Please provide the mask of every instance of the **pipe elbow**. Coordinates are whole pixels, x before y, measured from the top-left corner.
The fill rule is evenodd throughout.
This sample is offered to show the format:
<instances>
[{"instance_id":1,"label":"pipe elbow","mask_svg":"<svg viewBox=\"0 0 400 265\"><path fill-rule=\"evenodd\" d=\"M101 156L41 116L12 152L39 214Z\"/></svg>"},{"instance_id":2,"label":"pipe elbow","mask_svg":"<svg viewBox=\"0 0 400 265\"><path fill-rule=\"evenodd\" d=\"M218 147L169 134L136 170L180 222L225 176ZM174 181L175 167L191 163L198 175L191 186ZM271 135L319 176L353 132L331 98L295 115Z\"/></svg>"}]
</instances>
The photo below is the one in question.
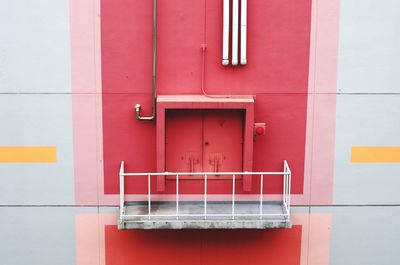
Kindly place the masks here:
<instances>
[{"instance_id":1,"label":"pipe elbow","mask_svg":"<svg viewBox=\"0 0 400 265\"><path fill-rule=\"evenodd\" d=\"M136 119L139 120L141 120L140 114L141 106L140 104L136 104L134 107L136 115Z\"/></svg>"},{"instance_id":2,"label":"pipe elbow","mask_svg":"<svg viewBox=\"0 0 400 265\"><path fill-rule=\"evenodd\" d=\"M136 119L140 121L151 121L155 120L155 114L154 112L152 116L141 116L140 114L141 110L141 106L140 104L136 104L134 107L136 116Z\"/></svg>"}]
</instances>

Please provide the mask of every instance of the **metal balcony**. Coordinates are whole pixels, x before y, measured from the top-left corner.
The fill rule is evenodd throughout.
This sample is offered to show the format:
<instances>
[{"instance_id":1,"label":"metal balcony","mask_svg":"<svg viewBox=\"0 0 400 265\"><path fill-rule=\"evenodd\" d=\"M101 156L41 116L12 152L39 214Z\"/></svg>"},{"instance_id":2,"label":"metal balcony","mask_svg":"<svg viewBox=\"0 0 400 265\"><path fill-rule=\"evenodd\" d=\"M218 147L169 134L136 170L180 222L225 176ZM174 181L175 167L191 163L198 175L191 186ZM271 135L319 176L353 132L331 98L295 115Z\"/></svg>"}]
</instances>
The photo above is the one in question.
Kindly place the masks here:
<instances>
[{"instance_id":1,"label":"metal balcony","mask_svg":"<svg viewBox=\"0 0 400 265\"><path fill-rule=\"evenodd\" d=\"M232 176L232 193L228 195L230 199L218 200L213 200L214 195L207 192L209 176L214 176L216 172L186 173L124 173L124 162L121 162L120 171L120 210L118 224L118 229L253 229L276 228L291 228L290 211L290 199L291 173L288 163L284 161L283 172L218 172L218 176ZM186 195L179 193L179 182L180 176L189 176L203 176L204 191L200 199L192 200L182 199ZM147 178L147 201L126 201L124 187L125 177ZM151 194L151 180L157 176L170 176L175 177L175 189L174 200L161 201L163 194ZM238 195L235 190L235 184L238 178L244 175L251 175L260 177L260 192L255 194ZM277 196L266 195L263 191L264 183L269 177L275 175L282 176L283 188L282 193Z\"/></svg>"}]
</instances>

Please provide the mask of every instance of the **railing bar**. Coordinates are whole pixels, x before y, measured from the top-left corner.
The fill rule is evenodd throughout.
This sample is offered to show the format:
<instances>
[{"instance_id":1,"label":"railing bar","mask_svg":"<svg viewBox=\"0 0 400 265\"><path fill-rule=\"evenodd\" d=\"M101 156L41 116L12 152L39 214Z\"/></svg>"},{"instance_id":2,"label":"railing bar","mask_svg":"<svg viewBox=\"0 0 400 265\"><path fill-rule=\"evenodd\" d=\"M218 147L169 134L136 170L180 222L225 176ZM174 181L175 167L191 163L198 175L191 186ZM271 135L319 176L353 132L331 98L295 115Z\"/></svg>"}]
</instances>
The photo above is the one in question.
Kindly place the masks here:
<instances>
[{"instance_id":1,"label":"railing bar","mask_svg":"<svg viewBox=\"0 0 400 265\"><path fill-rule=\"evenodd\" d=\"M287 173L291 174L291 171L289 166L286 160L284 160L284 162L286 165L287 169Z\"/></svg>"},{"instance_id":2,"label":"railing bar","mask_svg":"<svg viewBox=\"0 0 400 265\"><path fill-rule=\"evenodd\" d=\"M286 213L288 216L289 218L290 214L289 209L287 203L285 206Z\"/></svg>"},{"instance_id":3,"label":"railing bar","mask_svg":"<svg viewBox=\"0 0 400 265\"><path fill-rule=\"evenodd\" d=\"M289 173L288 176L288 202L287 200L288 214L290 218L290 205L291 189L291 173Z\"/></svg>"},{"instance_id":4,"label":"railing bar","mask_svg":"<svg viewBox=\"0 0 400 265\"><path fill-rule=\"evenodd\" d=\"M120 217L121 219L124 213L124 207L125 203L124 198L124 163L122 160L120 168L120 202Z\"/></svg>"},{"instance_id":5,"label":"railing bar","mask_svg":"<svg viewBox=\"0 0 400 265\"><path fill-rule=\"evenodd\" d=\"M253 216L258 217L259 215L259 213L251 214L245 214L235 213L235 217L251 217ZM179 214L179 217L204 217L204 215L202 214ZM222 217L220 216L226 217L230 217L233 215L229 214L207 214L207 217ZM160 215L156 214L158 215L151 215L151 217L174 217L178 216L176 214L164 215ZM288 214L283 214L285 213L279 214L267 214L263 213L262 216L288 216ZM123 215L128 218L131 217L148 217L147 213L142 215ZM156 219L151 219L154 220Z\"/></svg>"},{"instance_id":6,"label":"railing bar","mask_svg":"<svg viewBox=\"0 0 400 265\"><path fill-rule=\"evenodd\" d=\"M197 176L206 174L209 175L215 174L215 172L160 172L156 173L125 173L122 175L127 176L139 176L137 177L150 175L151 176L172 176L181 175L179 176L186 175L192 175ZM284 175L287 173L291 173L289 169L288 172L218 172L218 175L234 175L232 174L241 175L261 175L259 174L268 175Z\"/></svg>"},{"instance_id":7,"label":"railing bar","mask_svg":"<svg viewBox=\"0 0 400 265\"><path fill-rule=\"evenodd\" d=\"M148 175L148 218L150 221L151 217L151 175Z\"/></svg>"},{"instance_id":8,"label":"railing bar","mask_svg":"<svg viewBox=\"0 0 400 265\"><path fill-rule=\"evenodd\" d=\"M287 182L287 177L286 179L287 174L285 172L285 175L283 175L283 203L286 204L287 202L286 188ZM286 164L284 164L284 171L286 172Z\"/></svg>"},{"instance_id":9,"label":"railing bar","mask_svg":"<svg viewBox=\"0 0 400 265\"><path fill-rule=\"evenodd\" d=\"M263 180L264 176L262 173L260 176L260 207L259 211L260 219L262 219L263 209Z\"/></svg>"},{"instance_id":10,"label":"railing bar","mask_svg":"<svg viewBox=\"0 0 400 265\"><path fill-rule=\"evenodd\" d=\"M143 220L127 220L129 221L124 221L127 223L143 223ZM189 219L184 221L188 222L199 222L199 220L197 219ZM278 221L282 222L287 223L287 220L273 219L270 220L273 221ZM180 222L180 221L173 219L172 220L168 220L168 222L172 223L176 222ZM160 222L164 223L166 221L160 220L156 220L152 222ZM234 220L228 219L224 221L229 221L234 222Z\"/></svg>"},{"instance_id":11,"label":"railing bar","mask_svg":"<svg viewBox=\"0 0 400 265\"><path fill-rule=\"evenodd\" d=\"M176 219L180 218L179 217L179 175L176 175L176 216L177 214Z\"/></svg>"},{"instance_id":12,"label":"railing bar","mask_svg":"<svg viewBox=\"0 0 400 265\"><path fill-rule=\"evenodd\" d=\"M289 188L289 177L290 171L287 163L286 162L285 160L286 168L286 189L287 187L286 194L286 203L288 206L290 193Z\"/></svg>"},{"instance_id":13,"label":"railing bar","mask_svg":"<svg viewBox=\"0 0 400 265\"><path fill-rule=\"evenodd\" d=\"M289 200L290 193L289 192L289 173L290 175L289 169L287 163L285 163L286 165L286 171L285 169L286 173L286 204L288 204Z\"/></svg>"},{"instance_id":14,"label":"railing bar","mask_svg":"<svg viewBox=\"0 0 400 265\"><path fill-rule=\"evenodd\" d=\"M288 174L285 175L286 187L286 194L285 192L286 198L286 206L288 203L288 198L289 196L288 189L289 179L288 181L289 177L288 179Z\"/></svg>"},{"instance_id":15,"label":"railing bar","mask_svg":"<svg viewBox=\"0 0 400 265\"><path fill-rule=\"evenodd\" d=\"M235 174L233 174L232 181L233 179L232 184L232 219L236 218L235 217Z\"/></svg>"},{"instance_id":16,"label":"railing bar","mask_svg":"<svg viewBox=\"0 0 400 265\"><path fill-rule=\"evenodd\" d=\"M207 174L204 174L204 219L207 219Z\"/></svg>"}]
</instances>

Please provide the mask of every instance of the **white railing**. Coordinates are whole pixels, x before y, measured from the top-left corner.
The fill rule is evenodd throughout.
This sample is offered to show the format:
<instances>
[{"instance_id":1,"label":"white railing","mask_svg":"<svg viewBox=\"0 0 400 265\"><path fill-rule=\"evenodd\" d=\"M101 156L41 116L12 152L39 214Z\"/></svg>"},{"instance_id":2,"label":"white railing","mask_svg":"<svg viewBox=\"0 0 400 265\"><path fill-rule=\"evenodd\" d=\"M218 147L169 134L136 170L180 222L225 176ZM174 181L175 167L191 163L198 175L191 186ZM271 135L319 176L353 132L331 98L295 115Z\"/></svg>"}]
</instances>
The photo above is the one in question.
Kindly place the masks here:
<instances>
[{"instance_id":1,"label":"white railing","mask_svg":"<svg viewBox=\"0 0 400 265\"><path fill-rule=\"evenodd\" d=\"M125 173L124 168L124 162L121 162L119 177L120 177L120 220L125 220L131 218L146 218L153 221L166 221L158 218L162 217L178 219L182 217L204 218L213 217L229 218L234 219L237 217L253 217L261 219L264 217L274 217L278 216L283 217L288 220L290 219L290 200L291 178L291 172L286 159L284 162L283 172L218 172L218 176L232 176L231 213L229 214L222 214L208 213L207 210L208 197L207 188L207 184L208 176L215 176L216 172L185 172L173 173L169 172L151 173ZM203 176L204 185L203 202L202 200L204 211L202 214L180 214L179 185L179 176ZM152 214L151 185L151 178L156 176L175 176L176 182L176 186L175 201L176 205L174 214ZM237 202L236 198L235 183L237 176L247 176L245 175L258 176L260 177L260 188L258 206L258 213L235 213L235 202ZM125 184L124 186L125 177L147 177L147 214L126 214L125 195ZM264 185L264 177L274 175L280 175L283 179L283 187L281 205L282 203L283 213L269 213L263 212L263 206L265 202ZM155 217L159 217L156 219L152 219Z\"/></svg>"}]
</instances>

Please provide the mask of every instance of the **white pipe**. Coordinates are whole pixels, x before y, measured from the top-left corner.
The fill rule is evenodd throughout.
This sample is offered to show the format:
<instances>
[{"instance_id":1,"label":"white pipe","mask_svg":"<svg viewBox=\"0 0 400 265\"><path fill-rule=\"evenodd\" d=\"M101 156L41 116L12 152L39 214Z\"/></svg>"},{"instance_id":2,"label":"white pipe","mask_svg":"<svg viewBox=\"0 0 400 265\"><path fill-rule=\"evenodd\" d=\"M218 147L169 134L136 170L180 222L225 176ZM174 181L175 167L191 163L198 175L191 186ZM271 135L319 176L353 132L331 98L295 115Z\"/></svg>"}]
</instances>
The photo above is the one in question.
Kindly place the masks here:
<instances>
[{"instance_id":1,"label":"white pipe","mask_svg":"<svg viewBox=\"0 0 400 265\"><path fill-rule=\"evenodd\" d=\"M223 44L222 59L222 63L225 67L226 66L229 64L229 25L230 15L229 1L231 0L223 0Z\"/></svg>"},{"instance_id":2,"label":"white pipe","mask_svg":"<svg viewBox=\"0 0 400 265\"><path fill-rule=\"evenodd\" d=\"M238 31L239 21L238 23L239 17L239 0L233 0L233 7L232 26L232 65L234 65L234 66L238 64Z\"/></svg>"},{"instance_id":3,"label":"white pipe","mask_svg":"<svg viewBox=\"0 0 400 265\"><path fill-rule=\"evenodd\" d=\"M247 61L246 57L247 41L247 0L241 0L241 43L240 52L241 50L240 63L242 65L246 65Z\"/></svg>"}]
</instances>

